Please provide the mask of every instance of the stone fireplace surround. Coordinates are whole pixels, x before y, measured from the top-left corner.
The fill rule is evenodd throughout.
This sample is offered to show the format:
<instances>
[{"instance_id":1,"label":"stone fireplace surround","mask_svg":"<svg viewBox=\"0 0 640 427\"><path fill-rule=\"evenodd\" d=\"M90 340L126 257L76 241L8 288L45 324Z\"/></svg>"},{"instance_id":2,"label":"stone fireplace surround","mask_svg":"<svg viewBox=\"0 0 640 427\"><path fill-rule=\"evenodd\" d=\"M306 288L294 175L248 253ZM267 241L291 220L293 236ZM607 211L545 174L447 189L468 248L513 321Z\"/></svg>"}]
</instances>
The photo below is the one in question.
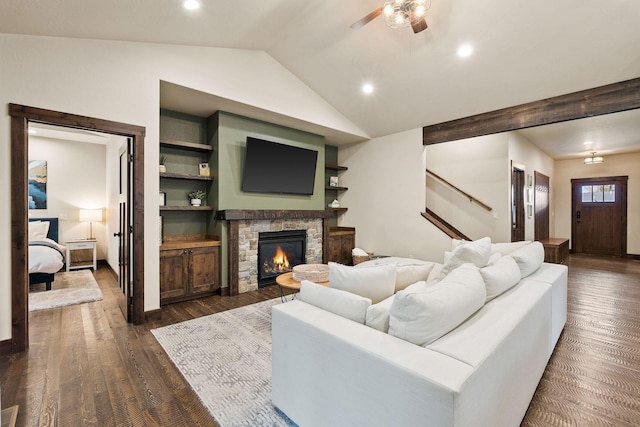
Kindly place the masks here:
<instances>
[{"instance_id":1,"label":"stone fireplace surround","mask_svg":"<svg viewBox=\"0 0 640 427\"><path fill-rule=\"evenodd\" d=\"M323 210L223 210L217 212L216 219L228 221L227 243L228 263L228 292L231 296L258 289L258 276L257 255L259 233L267 231L296 230L307 229L306 263L326 263L329 231L328 217L332 214Z\"/></svg>"}]
</instances>

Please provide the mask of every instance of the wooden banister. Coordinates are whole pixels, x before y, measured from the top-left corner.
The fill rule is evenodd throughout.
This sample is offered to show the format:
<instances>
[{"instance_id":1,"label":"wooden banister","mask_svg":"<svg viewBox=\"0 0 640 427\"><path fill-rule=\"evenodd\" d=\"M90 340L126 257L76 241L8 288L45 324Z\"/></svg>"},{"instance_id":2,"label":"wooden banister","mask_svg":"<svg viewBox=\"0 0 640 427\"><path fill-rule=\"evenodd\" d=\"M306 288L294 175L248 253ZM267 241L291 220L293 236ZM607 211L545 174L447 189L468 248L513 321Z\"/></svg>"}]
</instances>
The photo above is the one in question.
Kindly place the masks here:
<instances>
[{"instance_id":1,"label":"wooden banister","mask_svg":"<svg viewBox=\"0 0 640 427\"><path fill-rule=\"evenodd\" d=\"M488 211L494 210L489 206L467 193L449 182L445 179L436 174L428 169L425 169L427 173L461 194L471 202L475 203L481 207Z\"/></svg>"}]
</instances>

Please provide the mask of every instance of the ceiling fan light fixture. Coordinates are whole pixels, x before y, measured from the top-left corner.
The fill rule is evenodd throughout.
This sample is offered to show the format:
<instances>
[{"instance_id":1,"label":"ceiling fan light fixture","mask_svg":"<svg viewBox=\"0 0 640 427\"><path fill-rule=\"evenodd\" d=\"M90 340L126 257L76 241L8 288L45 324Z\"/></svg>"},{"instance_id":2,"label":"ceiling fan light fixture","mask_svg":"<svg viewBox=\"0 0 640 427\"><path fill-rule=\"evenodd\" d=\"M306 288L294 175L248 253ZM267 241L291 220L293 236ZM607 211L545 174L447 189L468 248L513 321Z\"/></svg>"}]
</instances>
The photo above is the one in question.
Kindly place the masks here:
<instances>
[{"instance_id":1,"label":"ceiling fan light fixture","mask_svg":"<svg viewBox=\"0 0 640 427\"><path fill-rule=\"evenodd\" d=\"M427 8L425 5L425 0L386 0L382 9L382 16L386 25L392 28L404 28L421 19L426 15Z\"/></svg>"},{"instance_id":2,"label":"ceiling fan light fixture","mask_svg":"<svg viewBox=\"0 0 640 427\"><path fill-rule=\"evenodd\" d=\"M584 164L588 165L593 164L597 164L602 163L604 162L604 158L601 156L595 156L596 154L596 152L592 152L592 153L591 157L588 157L584 158Z\"/></svg>"}]
</instances>

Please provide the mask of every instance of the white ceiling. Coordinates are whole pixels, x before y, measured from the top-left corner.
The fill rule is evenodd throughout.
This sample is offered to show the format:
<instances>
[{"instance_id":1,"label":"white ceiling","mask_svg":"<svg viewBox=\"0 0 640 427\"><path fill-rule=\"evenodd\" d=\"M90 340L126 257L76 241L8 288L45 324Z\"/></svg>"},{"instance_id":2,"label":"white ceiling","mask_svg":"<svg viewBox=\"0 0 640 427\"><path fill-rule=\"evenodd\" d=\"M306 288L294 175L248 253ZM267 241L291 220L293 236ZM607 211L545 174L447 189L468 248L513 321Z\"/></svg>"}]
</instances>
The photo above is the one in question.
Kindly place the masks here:
<instances>
[{"instance_id":1,"label":"white ceiling","mask_svg":"<svg viewBox=\"0 0 640 427\"><path fill-rule=\"evenodd\" d=\"M458 0L433 0L427 18L429 29L415 36L409 28L394 30L386 27L380 17L357 31L350 29L351 24L381 4L382 0L266 0L203 0L203 8L195 13L181 10L180 0L56 0L1 0L0 5L0 32L10 33L264 50L370 136L375 137L633 78L640 77L640 2L636 0L612 0L605 3L593 0L550 0L539 2L492 0L477 2ZM583 156L582 137L571 137L580 143L555 142L543 147L552 157ZM626 125L623 135L625 148L613 144L619 137L606 137L600 142L602 151L639 150L640 145L630 146L629 139L634 138L637 145L640 132ZM470 58L459 59L454 52L461 43L471 43L475 51ZM376 89L372 95L364 95L359 89L368 80ZM206 108L215 108L215 97L213 93ZM534 132L526 131L531 139Z\"/></svg>"}]
</instances>

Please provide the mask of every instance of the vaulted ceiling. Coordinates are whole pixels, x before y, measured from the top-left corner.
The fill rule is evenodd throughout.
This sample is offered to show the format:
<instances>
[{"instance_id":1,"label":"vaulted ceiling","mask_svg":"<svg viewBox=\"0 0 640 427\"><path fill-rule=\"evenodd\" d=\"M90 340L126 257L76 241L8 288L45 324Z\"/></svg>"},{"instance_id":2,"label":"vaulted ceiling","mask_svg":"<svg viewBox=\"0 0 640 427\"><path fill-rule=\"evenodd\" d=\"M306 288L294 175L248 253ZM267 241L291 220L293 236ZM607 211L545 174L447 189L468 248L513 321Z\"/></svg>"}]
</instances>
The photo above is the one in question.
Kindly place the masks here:
<instances>
[{"instance_id":1,"label":"vaulted ceiling","mask_svg":"<svg viewBox=\"0 0 640 427\"><path fill-rule=\"evenodd\" d=\"M0 32L7 33L264 50L371 137L375 137L633 78L640 77L640 2L632 0L615 0L606 3L587 0L520 2L509 0L487 0L483 2L456 0L432 0L427 16L428 29L415 35L410 28L390 29L378 18L357 31L348 26L382 4L380 0L267 0L202 0L203 6L199 11L187 12L180 7L181 0L56 0L3 0L0 4ZM587 152L580 137L580 146L554 151L554 144L546 149L554 157L578 156ZM459 58L455 52L463 42L473 46L472 56ZM640 130L630 131L627 125L624 132L640 143ZM369 95L363 93L360 86L369 81L375 90ZM622 149L602 146L602 151ZM533 130L528 137L537 138Z\"/></svg>"}]
</instances>

